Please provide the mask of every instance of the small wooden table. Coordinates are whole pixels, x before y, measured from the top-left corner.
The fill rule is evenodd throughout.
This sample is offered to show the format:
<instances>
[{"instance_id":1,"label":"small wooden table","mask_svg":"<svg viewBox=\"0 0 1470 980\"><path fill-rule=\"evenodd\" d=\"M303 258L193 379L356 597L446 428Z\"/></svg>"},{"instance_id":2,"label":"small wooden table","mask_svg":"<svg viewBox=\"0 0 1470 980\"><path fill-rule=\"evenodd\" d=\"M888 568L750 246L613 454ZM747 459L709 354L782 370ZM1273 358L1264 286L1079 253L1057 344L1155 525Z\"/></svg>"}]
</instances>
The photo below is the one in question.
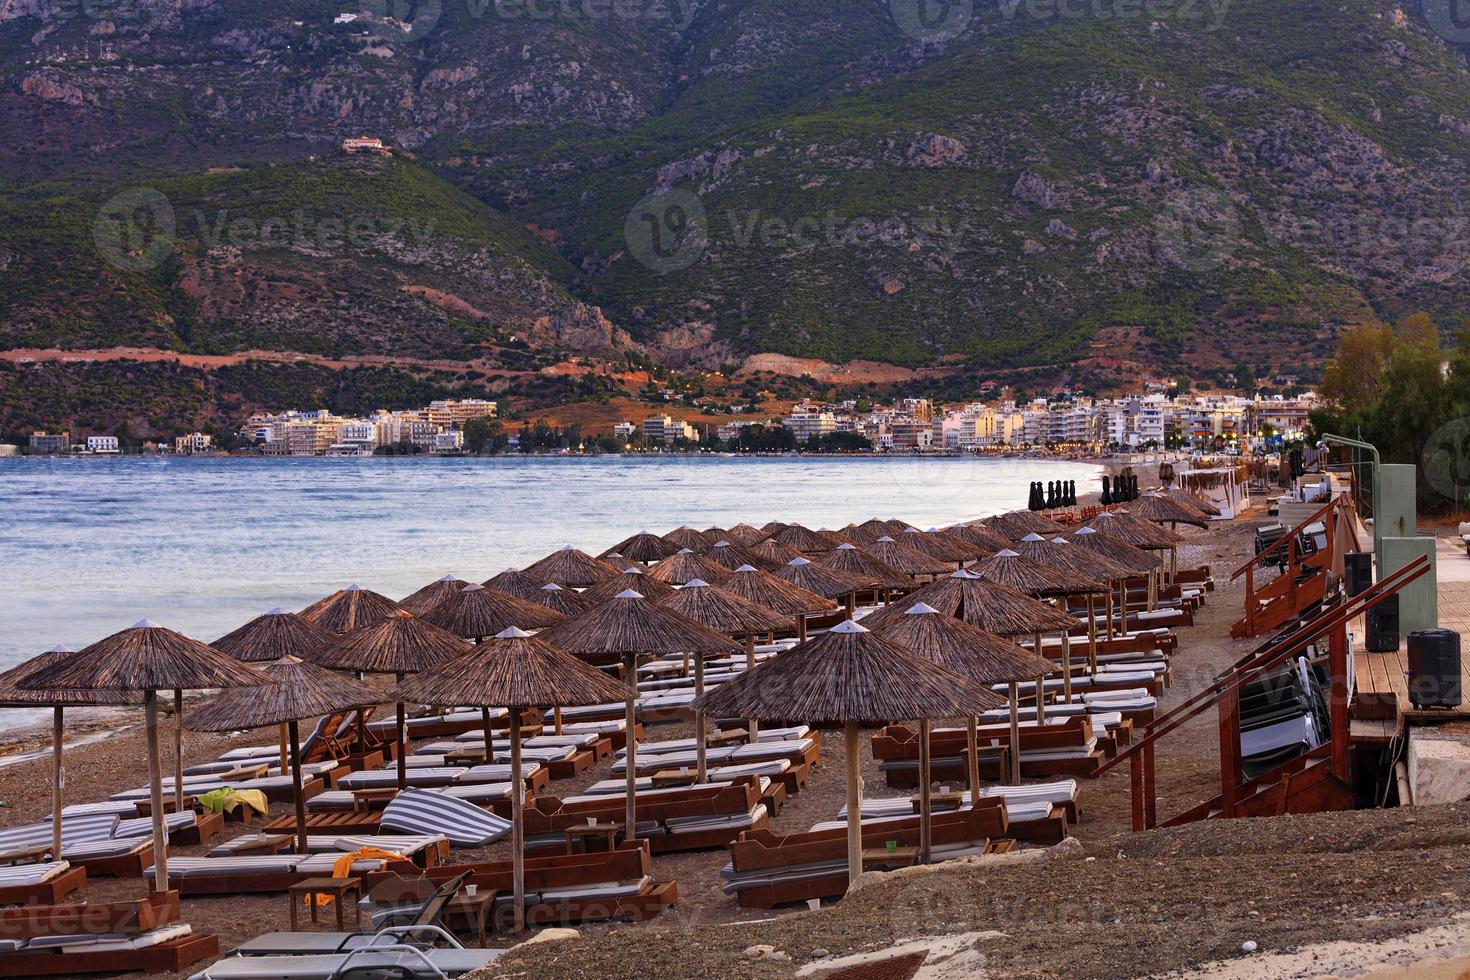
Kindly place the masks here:
<instances>
[{"instance_id":1,"label":"small wooden table","mask_svg":"<svg viewBox=\"0 0 1470 980\"><path fill-rule=\"evenodd\" d=\"M963 807L966 794L962 790L953 792L936 792L930 794L931 810L957 810ZM915 794L910 797L914 813L921 813L922 799L920 794Z\"/></svg>"},{"instance_id":2,"label":"small wooden table","mask_svg":"<svg viewBox=\"0 0 1470 980\"><path fill-rule=\"evenodd\" d=\"M494 904L499 894L497 890L476 885L476 893L472 896L461 890L450 903L449 909L465 915L475 926L480 946L486 948L488 931L487 924L494 912Z\"/></svg>"},{"instance_id":3,"label":"small wooden table","mask_svg":"<svg viewBox=\"0 0 1470 980\"><path fill-rule=\"evenodd\" d=\"M25 847L9 850L0 856L0 864L13 866L40 863L52 857L52 844L48 844Z\"/></svg>"},{"instance_id":4,"label":"small wooden table","mask_svg":"<svg viewBox=\"0 0 1470 980\"><path fill-rule=\"evenodd\" d=\"M867 848L862 851L863 870L892 870L911 866L917 861L918 847L901 846L890 852L887 848Z\"/></svg>"},{"instance_id":5,"label":"small wooden table","mask_svg":"<svg viewBox=\"0 0 1470 980\"><path fill-rule=\"evenodd\" d=\"M250 843L237 846L230 852L234 855L274 855L279 854L288 849L296 840L295 836L280 834L263 834Z\"/></svg>"},{"instance_id":6,"label":"small wooden table","mask_svg":"<svg viewBox=\"0 0 1470 980\"><path fill-rule=\"evenodd\" d=\"M565 829L564 833L568 855L584 853L609 852L615 851L626 835L624 823L605 823L577 825ZM592 846L600 842L599 847Z\"/></svg>"},{"instance_id":7,"label":"small wooden table","mask_svg":"<svg viewBox=\"0 0 1470 980\"><path fill-rule=\"evenodd\" d=\"M344 931L344 915L343 908L348 892L352 892L357 899L362 898L361 879L354 877L341 878L311 878L291 885L288 892L290 903L290 927L293 932L298 930L298 903L303 897L309 906L311 923L318 923L318 908L315 899L318 894L333 897L336 911L336 926L338 931ZM360 926L361 909L354 901L355 923Z\"/></svg>"},{"instance_id":8,"label":"small wooden table","mask_svg":"<svg viewBox=\"0 0 1470 980\"><path fill-rule=\"evenodd\" d=\"M745 743L749 737L749 731L743 729L731 729L723 730L709 737L707 741L707 746L718 747Z\"/></svg>"},{"instance_id":9,"label":"small wooden table","mask_svg":"<svg viewBox=\"0 0 1470 980\"><path fill-rule=\"evenodd\" d=\"M384 807L398 795L399 791L396 787L353 790L353 812L358 813Z\"/></svg>"},{"instance_id":10,"label":"small wooden table","mask_svg":"<svg viewBox=\"0 0 1470 980\"><path fill-rule=\"evenodd\" d=\"M445 755L445 765L454 766L466 764L471 765L478 765L486 761L486 753L479 749L459 749Z\"/></svg>"},{"instance_id":11,"label":"small wooden table","mask_svg":"<svg viewBox=\"0 0 1470 980\"><path fill-rule=\"evenodd\" d=\"M697 777L697 769L693 768L664 770L654 773L651 778L653 788L657 789L690 786L695 784Z\"/></svg>"}]
</instances>

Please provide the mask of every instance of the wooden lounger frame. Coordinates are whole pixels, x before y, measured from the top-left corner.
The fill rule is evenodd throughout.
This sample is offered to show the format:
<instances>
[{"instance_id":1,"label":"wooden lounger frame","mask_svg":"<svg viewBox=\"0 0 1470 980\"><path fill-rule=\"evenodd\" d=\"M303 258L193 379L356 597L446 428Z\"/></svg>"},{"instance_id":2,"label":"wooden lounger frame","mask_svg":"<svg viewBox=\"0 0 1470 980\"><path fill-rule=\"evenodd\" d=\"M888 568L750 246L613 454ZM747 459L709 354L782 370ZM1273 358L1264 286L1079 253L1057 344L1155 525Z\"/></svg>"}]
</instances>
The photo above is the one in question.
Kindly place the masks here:
<instances>
[{"instance_id":1,"label":"wooden lounger frame","mask_svg":"<svg viewBox=\"0 0 1470 980\"><path fill-rule=\"evenodd\" d=\"M58 905L71 894L84 892L87 882L87 873L84 867L73 864L61 873L44 882L34 884L0 887L0 905Z\"/></svg>"},{"instance_id":2,"label":"wooden lounger frame","mask_svg":"<svg viewBox=\"0 0 1470 980\"><path fill-rule=\"evenodd\" d=\"M1104 754L1100 749L1079 757L1047 760L1025 759L1025 750L1081 747L1092 734L1092 723L1088 715L1078 715L1045 729L1021 728L1022 772L1025 776L1069 775L1087 777L1094 775L1104 762ZM899 724L881 729L872 739L872 754L876 761L919 760L918 733ZM978 729L982 776L988 770L999 775L996 759L987 757L985 750L994 745L1010 745L1009 726L987 725ZM963 759L967 757L966 732L957 731L930 740L931 756ZM918 768L886 769L887 784L893 788L910 788L917 785ZM960 770L945 773L940 778L964 778L963 765ZM954 762L947 761L934 770L953 766Z\"/></svg>"},{"instance_id":3,"label":"wooden lounger frame","mask_svg":"<svg viewBox=\"0 0 1470 980\"><path fill-rule=\"evenodd\" d=\"M86 869L87 873L93 877L142 878L145 870L153 866L155 858L155 844L150 840L143 848L131 853L116 856L91 858L71 862Z\"/></svg>"},{"instance_id":4,"label":"wooden lounger frame","mask_svg":"<svg viewBox=\"0 0 1470 980\"><path fill-rule=\"evenodd\" d=\"M33 953L0 954L0 967L7 976L71 976L94 973L118 973L141 972L151 975L180 972L193 963L218 956L220 951L219 936L211 931L205 930L138 950L74 951L49 950Z\"/></svg>"},{"instance_id":5,"label":"wooden lounger frame","mask_svg":"<svg viewBox=\"0 0 1470 980\"><path fill-rule=\"evenodd\" d=\"M293 885L314 877L323 877L321 873L292 871L260 874L234 874L185 877L170 875L169 886L184 896L225 895L240 893L250 893L255 894L285 892ZM387 869L410 875L422 870L412 861L387 861Z\"/></svg>"},{"instance_id":6,"label":"wooden lounger frame","mask_svg":"<svg viewBox=\"0 0 1470 980\"><path fill-rule=\"evenodd\" d=\"M114 933L137 934L179 921L179 894L174 891L151 892L143 899L110 903L81 903L0 909L0 936L29 939L47 936Z\"/></svg>"}]
</instances>

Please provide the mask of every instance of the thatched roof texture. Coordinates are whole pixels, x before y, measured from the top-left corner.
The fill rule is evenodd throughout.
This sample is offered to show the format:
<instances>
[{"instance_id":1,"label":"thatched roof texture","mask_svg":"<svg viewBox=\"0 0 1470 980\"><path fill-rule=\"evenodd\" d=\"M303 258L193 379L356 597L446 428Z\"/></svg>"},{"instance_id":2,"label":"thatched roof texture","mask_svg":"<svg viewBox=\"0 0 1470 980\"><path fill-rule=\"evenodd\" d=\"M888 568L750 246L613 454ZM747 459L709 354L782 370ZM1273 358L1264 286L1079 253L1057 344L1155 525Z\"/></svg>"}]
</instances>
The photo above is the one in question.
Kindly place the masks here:
<instances>
[{"instance_id":1,"label":"thatched roof texture","mask_svg":"<svg viewBox=\"0 0 1470 980\"><path fill-rule=\"evenodd\" d=\"M1028 535L1015 544L1013 550L1025 557L1045 565L1063 570L1090 581L1102 583L1115 582L1133 576L1133 570L1108 560L1100 554L1073 546L1064 538L1059 536L1049 539L1036 535Z\"/></svg>"},{"instance_id":2,"label":"thatched roof texture","mask_svg":"<svg viewBox=\"0 0 1470 980\"><path fill-rule=\"evenodd\" d=\"M1208 526L1209 518L1198 509L1186 506L1163 494L1149 493L1141 496L1127 503L1127 511L1135 517L1156 522L1173 524L1182 523L1203 528Z\"/></svg>"},{"instance_id":3,"label":"thatched roof texture","mask_svg":"<svg viewBox=\"0 0 1470 980\"><path fill-rule=\"evenodd\" d=\"M523 630L510 627L475 648L472 652L403 681L392 696L409 702L486 707L570 707L601 704L625 700L628 689L596 669Z\"/></svg>"},{"instance_id":4,"label":"thatched roof texture","mask_svg":"<svg viewBox=\"0 0 1470 980\"><path fill-rule=\"evenodd\" d=\"M595 558L569 545L550 554L524 569L525 575L568 588L585 588L618 574L622 569Z\"/></svg>"},{"instance_id":5,"label":"thatched roof texture","mask_svg":"<svg viewBox=\"0 0 1470 980\"><path fill-rule=\"evenodd\" d=\"M683 548L680 552L660 562L647 573L654 579L669 585L682 585L692 580L697 579L718 583L728 577L730 571L706 557Z\"/></svg>"},{"instance_id":6,"label":"thatched roof texture","mask_svg":"<svg viewBox=\"0 0 1470 980\"><path fill-rule=\"evenodd\" d=\"M581 594L553 583L548 583L536 592L532 601L558 612L569 618L577 616L593 607L595 603L590 600L583 598Z\"/></svg>"},{"instance_id":7,"label":"thatched roof texture","mask_svg":"<svg viewBox=\"0 0 1470 980\"><path fill-rule=\"evenodd\" d=\"M767 533L747 523L741 523L727 530L723 538L734 544L747 548L760 543L770 537Z\"/></svg>"},{"instance_id":8,"label":"thatched roof texture","mask_svg":"<svg viewBox=\"0 0 1470 980\"><path fill-rule=\"evenodd\" d=\"M1131 569L1138 575L1163 566L1163 559L1149 551L1136 547L1123 540L1090 527L1082 527L1070 533L1068 538L1074 546L1097 553L1115 563Z\"/></svg>"},{"instance_id":9,"label":"thatched roof texture","mask_svg":"<svg viewBox=\"0 0 1470 980\"><path fill-rule=\"evenodd\" d=\"M400 607L416 615L423 615L436 606L447 597L463 588L468 582L451 575L447 575L421 588L399 602Z\"/></svg>"},{"instance_id":10,"label":"thatched roof texture","mask_svg":"<svg viewBox=\"0 0 1470 980\"><path fill-rule=\"evenodd\" d=\"M929 658L951 671L979 684L986 685L1036 679L1057 669L1052 662L1021 647L1013 642L970 625L957 618L945 615L925 603L917 603L889 623L876 630L881 636ZM1006 702L997 696L997 708Z\"/></svg>"},{"instance_id":11,"label":"thatched roof texture","mask_svg":"<svg viewBox=\"0 0 1470 980\"><path fill-rule=\"evenodd\" d=\"M792 624L789 617L751 602L701 580L696 579L686 584L683 588L660 600L659 604L719 633L734 635L746 635L771 632L788 628Z\"/></svg>"},{"instance_id":12,"label":"thatched roof texture","mask_svg":"<svg viewBox=\"0 0 1470 980\"><path fill-rule=\"evenodd\" d=\"M798 557L793 559L773 573L778 579L829 599L840 599L856 592L874 588L876 583L869 577L860 576Z\"/></svg>"},{"instance_id":13,"label":"thatched roof texture","mask_svg":"<svg viewBox=\"0 0 1470 980\"><path fill-rule=\"evenodd\" d=\"M905 589L913 584L912 578L904 573L867 554L853 544L843 544L831 551L818 556L816 560L828 568L840 570L865 579L877 586L886 589Z\"/></svg>"},{"instance_id":14,"label":"thatched roof texture","mask_svg":"<svg viewBox=\"0 0 1470 980\"><path fill-rule=\"evenodd\" d=\"M227 691L209 704L192 712L183 719L183 727L194 731L219 732L243 730L312 718L340 711L383 703L385 697L375 690L325 668L288 656L265 667L261 673L267 682L258 686Z\"/></svg>"},{"instance_id":15,"label":"thatched roof texture","mask_svg":"<svg viewBox=\"0 0 1470 980\"><path fill-rule=\"evenodd\" d=\"M782 580L768 573L751 566L741 566L720 587L726 591L755 604L788 616L835 611L838 607L836 602Z\"/></svg>"},{"instance_id":16,"label":"thatched roof texture","mask_svg":"<svg viewBox=\"0 0 1470 980\"><path fill-rule=\"evenodd\" d=\"M300 615L276 607L211 643L216 649L243 662L260 663L273 662L287 656L305 657L335 641L338 635Z\"/></svg>"},{"instance_id":17,"label":"thatched roof texture","mask_svg":"<svg viewBox=\"0 0 1470 980\"><path fill-rule=\"evenodd\" d=\"M538 591L548 583L544 580L538 579L514 568L508 568L482 583L486 588L493 589L518 598L530 601L538 601Z\"/></svg>"},{"instance_id":18,"label":"thatched roof texture","mask_svg":"<svg viewBox=\"0 0 1470 980\"><path fill-rule=\"evenodd\" d=\"M997 705L994 693L855 623L845 622L776 658L770 659L696 699L696 707L716 716L798 721L825 726L854 722L870 727L897 719L928 719L974 715Z\"/></svg>"},{"instance_id":19,"label":"thatched roof texture","mask_svg":"<svg viewBox=\"0 0 1470 980\"><path fill-rule=\"evenodd\" d=\"M927 575L935 576L946 574L952 570L951 562L939 559L919 550L910 547L897 541L891 535L884 535L864 548L868 555L906 576L912 577Z\"/></svg>"},{"instance_id":20,"label":"thatched roof texture","mask_svg":"<svg viewBox=\"0 0 1470 980\"><path fill-rule=\"evenodd\" d=\"M976 563L972 569L973 573L986 580L1004 585L1016 591L1035 597L1055 597L1107 592L1102 584L1061 569L1045 565L1007 549Z\"/></svg>"},{"instance_id":21,"label":"thatched roof texture","mask_svg":"<svg viewBox=\"0 0 1470 980\"><path fill-rule=\"evenodd\" d=\"M673 586L652 577L637 566L630 566L626 571L615 577L599 583L581 593L581 598L591 604L595 604L608 601L625 591L632 590L656 601L674 592Z\"/></svg>"},{"instance_id":22,"label":"thatched roof texture","mask_svg":"<svg viewBox=\"0 0 1470 980\"><path fill-rule=\"evenodd\" d=\"M478 638L492 636L512 626L527 629L540 629L562 621L564 615L542 605L475 584L469 584L447 597L421 619L462 638Z\"/></svg>"},{"instance_id":23,"label":"thatched roof texture","mask_svg":"<svg viewBox=\"0 0 1470 980\"><path fill-rule=\"evenodd\" d=\"M631 655L684 653L701 654L737 653L740 649L733 641L671 610L663 608L637 593L629 591L578 616L543 632L538 638L596 666L612 665Z\"/></svg>"},{"instance_id":24,"label":"thatched roof texture","mask_svg":"<svg viewBox=\"0 0 1470 980\"><path fill-rule=\"evenodd\" d=\"M72 707L134 705L141 704L141 695L130 691L90 689L26 690L19 686L21 682L46 669L74 658L77 652L63 646L57 646L0 674L0 707Z\"/></svg>"},{"instance_id":25,"label":"thatched roof texture","mask_svg":"<svg viewBox=\"0 0 1470 980\"><path fill-rule=\"evenodd\" d=\"M260 673L203 643L145 620L88 646L70 658L63 658L20 679L17 685L23 690L111 690L144 691L227 688L261 684Z\"/></svg>"},{"instance_id":26,"label":"thatched roof texture","mask_svg":"<svg viewBox=\"0 0 1470 980\"><path fill-rule=\"evenodd\" d=\"M339 638L335 644L311 656L314 662L324 667L369 673L414 673L462 655L470 649L468 641L409 613L401 611L378 623L363 627Z\"/></svg>"},{"instance_id":27,"label":"thatched roof texture","mask_svg":"<svg viewBox=\"0 0 1470 980\"><path fill-rule=\"evenodd\" d=\"M863 623L875 631L894 621L915 605L923 603L972 625L1001 636L1030 635L1039 632L1049 633L1075 627L1078 623L1070 615L1034 598L980 578L967 571L959 571L928 584L892 604L877 611L866 618Z\"/></svg>"},{"instance_id":28,"label":"thatched roof texture","mask_svg":"<svg viewBox=\"0 0 1470 980\"><path fill-rule=\"evenodd\" d=\"M335 633L342 634L379 621L402 609L395 601L355 584L330 595L309 606L301 612L302 617Z\"/></svg>"},{"instance_id":29,"label":"thatched roof texture","mask_svg":"<svg viewBox=\"0 0 1470 980\"><path fill-rule=\"evenodd\" d=\"M680 549L663 538L645 530L633 535L611 548L599 557L604 560L615 554L631 562L648 563L658 561L677 552Z\"/></svg>"},{"instance_id":30,"label":"thatched roof texture","mask_svg":"<svg viewBox=\"0 0 1470 980\"><path fill-rule=\"evenodd\" d=\"M702 554L715 544L717 540L693 528L685 525L663 535L664 540L673 545L676 549L692 551L697 554Z\"/></svg>"}]
</instances>

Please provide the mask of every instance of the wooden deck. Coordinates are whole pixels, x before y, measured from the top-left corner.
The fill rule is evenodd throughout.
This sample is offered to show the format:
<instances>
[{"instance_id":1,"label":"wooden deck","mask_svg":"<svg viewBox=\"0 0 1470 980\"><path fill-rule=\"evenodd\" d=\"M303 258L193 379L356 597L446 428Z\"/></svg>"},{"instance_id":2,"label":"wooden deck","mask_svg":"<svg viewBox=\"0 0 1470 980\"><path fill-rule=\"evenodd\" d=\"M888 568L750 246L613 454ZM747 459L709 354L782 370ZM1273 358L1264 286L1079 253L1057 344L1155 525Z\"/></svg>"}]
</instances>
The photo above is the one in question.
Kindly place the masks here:
<instances>
[{"instance_id":1,"label":"wooden deck","mask_svg":"<svg viewBox=\"0 0 1470 980\"><path fill-rule=\"evenodd\" d=\"M1356 693L1352 709L1352 733L1354 738L1370 741L1388 740L1401 727L1402 721L1425 722L1470 720L1470 701L1454 709L1414 709L1409 701L1407 686L1408 664L1406 642L1401 642L1399 650L1385 653L1371 653L1363 648L1364 628L1360 620L1354 623L1354 633L1358 640L1355 656ZM1441 626L1464 634L1470 631L1470 582L1450 581L1440 583L1438 590L1439 618ZM1462 690L1470 693L1470 664L1462 658Z\"/></svg>"}]
</instances>

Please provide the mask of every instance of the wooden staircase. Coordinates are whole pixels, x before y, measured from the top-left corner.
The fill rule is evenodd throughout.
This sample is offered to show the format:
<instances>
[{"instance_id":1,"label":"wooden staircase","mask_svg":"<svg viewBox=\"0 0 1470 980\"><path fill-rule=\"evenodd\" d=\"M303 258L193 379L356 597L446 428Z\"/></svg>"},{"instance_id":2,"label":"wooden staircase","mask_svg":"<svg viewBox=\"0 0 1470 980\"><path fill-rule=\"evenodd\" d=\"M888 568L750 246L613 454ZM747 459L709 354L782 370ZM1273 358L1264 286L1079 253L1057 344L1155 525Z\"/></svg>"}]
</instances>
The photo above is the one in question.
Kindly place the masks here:
<instances>
[{"instance_id":1,"label":"wooden staircase","mask_svg":"<svg viewBox=\"0 0 1470 980\"><path fill-rule=\"evenodd\" d=\"M1221 793L1165 821L1164 826L1176 826L1200 820L1339 810L1355 806L1350 764L1348 711L1353 679L1348 668L1348 624L1426 574L1430 568L1428 556L1420 556L1355 596L1324 604L1315 614L1304 618L1289 633L1272 638L1181 704L1137 728L1132 742L1099 769L1098 776L1127 761L1130 769L1132 825L1137 832L1158 826L1154 759L1156 742L1212 707L1218 714ZM1328 650L1326 695L1330 719L1330 738L1322 745L1251 779L1242 772L1240 691L1280 668L1325 638Z\"/></svg>"},{"instance_id":2,"label":"wooden staircase","mask_svg":"<svg viewBox=\"0 0 1470 980\"><path fill-rule=\"evenodd\" d=\"M1232 626L1231 635L1237 639L1266 635L1299 618L1322 601L1328 592L1330 573L1338 558L1339 525L1349 517L1344 509L1351 505L1347 497L1336 497L1232 573L1231 580L1246 576L1245 616ZM1297 533L1302 527L1321 521L1326 529L1326 548L1303 554ZM1287 564L1279 575L1257 587L1256 578L1268 563L1285 557Z\"/></svg>"}]
</instances>

